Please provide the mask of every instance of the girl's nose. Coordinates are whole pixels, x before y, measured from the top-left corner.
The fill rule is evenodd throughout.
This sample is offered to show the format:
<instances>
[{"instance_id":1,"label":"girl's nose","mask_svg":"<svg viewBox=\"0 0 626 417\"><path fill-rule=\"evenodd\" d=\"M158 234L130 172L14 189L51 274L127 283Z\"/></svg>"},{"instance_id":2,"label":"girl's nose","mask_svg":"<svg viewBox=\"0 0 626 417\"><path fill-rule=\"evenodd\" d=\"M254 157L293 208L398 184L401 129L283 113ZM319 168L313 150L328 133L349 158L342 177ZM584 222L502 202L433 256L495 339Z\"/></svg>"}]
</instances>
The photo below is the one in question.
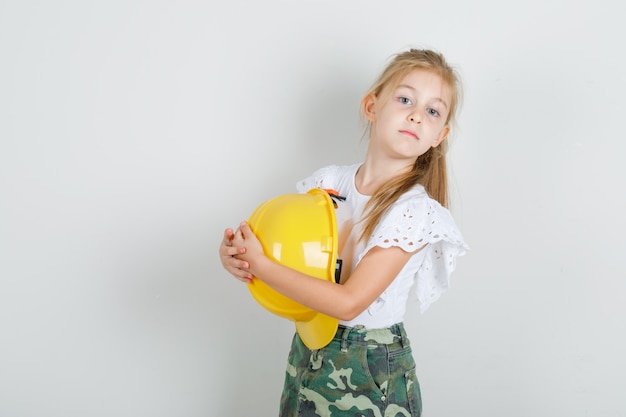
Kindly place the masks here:
<instances>
[{"instance_id":1,"label":"girl's nose","mask_svg":"<svg viewBox=\"0 0 626 417\"><path fill-rule=\"evenodd\" d=\"M411 114L409 117L409 120L413 123L420 124L421 122L421 117L415 114Z\"/></svg>"}]
</instances>

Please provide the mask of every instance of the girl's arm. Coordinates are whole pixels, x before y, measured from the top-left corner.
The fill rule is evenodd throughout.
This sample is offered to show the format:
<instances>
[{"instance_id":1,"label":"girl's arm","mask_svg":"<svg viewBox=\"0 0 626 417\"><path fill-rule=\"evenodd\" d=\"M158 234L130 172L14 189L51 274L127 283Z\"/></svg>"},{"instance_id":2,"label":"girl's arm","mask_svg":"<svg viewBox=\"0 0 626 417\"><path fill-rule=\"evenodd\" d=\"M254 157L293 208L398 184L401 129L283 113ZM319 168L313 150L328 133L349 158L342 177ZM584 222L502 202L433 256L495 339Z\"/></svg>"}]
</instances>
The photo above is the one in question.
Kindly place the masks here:
<instances>
[{"instance_id":1,"label":"girl's arm","mask_svg":"<svg viewBox=\"0 0 626 417\"><path fill-rule=\"evenodd\" d=\"M248 224L244 222L230 242L230 248L226 253L239 252L232 257L242 262L238 267L240 270L239 277L248 272L250 279L252 275L261 280L280 293L314 310L345 321L351 320L367 308L390 284L414 253L406 252L398 247L383 248L375 246L363 257L347 281L342 285L312 277L280 264L265 256L260 242L251 230Z\"/></svg>"}]
</instances>

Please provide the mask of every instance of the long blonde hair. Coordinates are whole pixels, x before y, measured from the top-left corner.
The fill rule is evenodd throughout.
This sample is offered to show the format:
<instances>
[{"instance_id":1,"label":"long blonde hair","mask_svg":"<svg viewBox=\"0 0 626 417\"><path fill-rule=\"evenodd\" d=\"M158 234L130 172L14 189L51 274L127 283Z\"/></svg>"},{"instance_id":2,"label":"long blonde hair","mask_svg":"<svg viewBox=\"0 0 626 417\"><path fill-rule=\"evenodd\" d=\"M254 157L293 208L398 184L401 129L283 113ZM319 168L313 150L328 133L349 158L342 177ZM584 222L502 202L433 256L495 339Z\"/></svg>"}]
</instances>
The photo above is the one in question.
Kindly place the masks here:
<instances>
[{"instance_id":1,"label":"long blonde hair","mask_svg":"<svg viewBox=\"0 0 626 417\"><path fill-rule=\"evenodd\" d=\"M448 185L446 159L448 141L447 136L437 147L431 148L425 153L417 158L411 171L400 175L381 186L372 196L364 208L364 225L361 239L369 237L373 232L376 226L387 211L403 194L418 184L422 184L429 195L446 208L448 204ZM414 70L427 70L439 75L450 93L449 113L446 122L447 126L453 126L456 121L455 117L462 98L462 90L460 78L454 68L448 64L442 54L431 50L411 49L396 55L387 66L363 98L361 108L363 112L365 101L372 95L376 97L378 103L386 103L405 75Z\"/></svg>"}]
</instances>

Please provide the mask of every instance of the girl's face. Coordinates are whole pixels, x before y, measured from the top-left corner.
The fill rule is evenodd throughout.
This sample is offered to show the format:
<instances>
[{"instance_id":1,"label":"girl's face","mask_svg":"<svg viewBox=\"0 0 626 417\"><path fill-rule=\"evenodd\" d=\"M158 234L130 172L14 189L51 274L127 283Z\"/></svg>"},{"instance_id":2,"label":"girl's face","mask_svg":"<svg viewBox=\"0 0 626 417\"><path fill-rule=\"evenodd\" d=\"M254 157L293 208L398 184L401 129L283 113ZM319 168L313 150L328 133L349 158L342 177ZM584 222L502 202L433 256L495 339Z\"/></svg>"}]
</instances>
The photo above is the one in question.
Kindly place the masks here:
<instances>
[{"instance_id":1,"label":"girl's face","mask_svg":"<svg viewBox=\"0 0 626 417\"><path fill-rule=\"evenodd\" d=\"M377 97L373 96L368 97L364 103L365 116L372 122L370 141L370 145L383 152L389 157L396 159L402 159L411 164L421 155L428 151L432 147L438 146L446 137L449 131L449 127L447 123L451 98L449 90L439 75L427 70L414 70L406 75L391 94L387 102L377 101Z\"/></svg>"}]
</instances>

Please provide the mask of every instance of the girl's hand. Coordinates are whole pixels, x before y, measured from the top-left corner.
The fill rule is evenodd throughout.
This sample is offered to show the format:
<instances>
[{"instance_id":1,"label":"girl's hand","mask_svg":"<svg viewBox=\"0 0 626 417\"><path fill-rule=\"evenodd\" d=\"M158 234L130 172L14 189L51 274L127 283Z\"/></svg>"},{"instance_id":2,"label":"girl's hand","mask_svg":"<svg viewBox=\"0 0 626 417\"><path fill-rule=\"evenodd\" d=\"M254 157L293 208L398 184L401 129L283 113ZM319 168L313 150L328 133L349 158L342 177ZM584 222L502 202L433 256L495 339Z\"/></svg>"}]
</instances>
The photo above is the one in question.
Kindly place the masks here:
<instances>
[{"instance_id":1,"label":"girl's hand","mask_svg":"<svg viewBox=\"0 0 626 417\"><path fill-rule=\"evenodd\" d=\"M249 263L245 260L237 259L236 255L242 255L246 253L246 248L241 245L235 245L235 239L238 243L243 241L240 237L239 239L233 230L234 229L228 228L224 231L223 239L219 248L219 255L221 263L225 270L239 280L245 283L249 283L252 278L252 274L247 270L249 267ZM237 234L241 235L238 229Z\"/></svg>"},{"instance_id":2,"label":"girl's hand","mask_svg":"<svg viewBox=\"0 0 626 417\"><path fill-rule=\"evenodd\" d=\"M233 246L245 249L234 256L235 258L243 262L247 265L241 267L253 275L253 270L257 270L266 256L260 241L252 231L247 222L242 222L233 239Z\"/></svg>"}]
</instances>

